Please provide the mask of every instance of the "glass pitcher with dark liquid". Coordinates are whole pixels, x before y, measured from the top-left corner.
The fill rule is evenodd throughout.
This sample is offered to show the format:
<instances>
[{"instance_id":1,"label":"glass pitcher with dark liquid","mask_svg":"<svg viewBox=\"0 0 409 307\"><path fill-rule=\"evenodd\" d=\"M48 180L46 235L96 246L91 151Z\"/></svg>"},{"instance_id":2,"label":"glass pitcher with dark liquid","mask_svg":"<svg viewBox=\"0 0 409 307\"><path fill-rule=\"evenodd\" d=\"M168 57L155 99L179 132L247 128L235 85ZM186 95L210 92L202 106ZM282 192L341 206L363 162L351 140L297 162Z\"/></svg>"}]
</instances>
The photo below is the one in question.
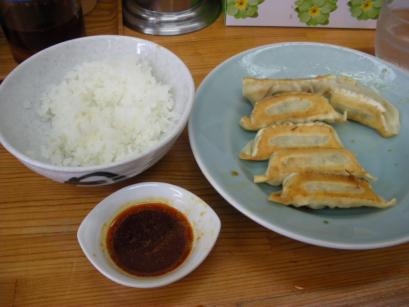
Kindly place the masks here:
<instances>
[{"instance_id":1,"label":"glass pitcher with dark liquid","mask_svg":"<svg viewBox=\"0 0 409 307\"><path fill-rule=\"evenodd\" d=\"M79 0L0 0L0 21L5 35L10 45L13 56L17 62L21 62L33 54L43 49L60 42L85 35L83 18L81 6Z\"/></svg>"}]
</instances>

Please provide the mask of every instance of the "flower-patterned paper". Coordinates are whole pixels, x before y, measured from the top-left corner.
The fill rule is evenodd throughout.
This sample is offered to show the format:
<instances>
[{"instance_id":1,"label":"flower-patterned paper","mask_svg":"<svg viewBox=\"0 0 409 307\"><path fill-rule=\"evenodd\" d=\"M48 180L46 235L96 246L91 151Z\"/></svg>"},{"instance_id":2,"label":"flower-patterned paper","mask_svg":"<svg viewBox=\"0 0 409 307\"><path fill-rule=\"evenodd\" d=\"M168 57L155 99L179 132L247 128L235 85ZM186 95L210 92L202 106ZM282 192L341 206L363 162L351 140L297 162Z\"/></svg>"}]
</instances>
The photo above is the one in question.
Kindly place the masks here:
<instances>
[{"instance_id":1,"label":"flower-patterned paper","mask_svg":"<svg viewBox=\"0 0 409 307\"><path fill-rule=\"evenodd\" d=\"M258 5L262 3L265 0L227 0L227 14L230 15L234 16L236 18L246 18L250 17L254 18L258 16Z\"/></svg>"},{"instance_id":2,"label":"flower-patterned paper","mask_svg":"<svg viewBox=\"0 0 409 307\"><path fill-rule=\"evenodd\" d=\"M350 0L348 3L352 16L360 20L377 19L380 13L383 4L383 0Z\"/></svg>"},{"instance_id":3,"label":"flower-patterned paper","mask_svg":"<svg viewBox=\"0 0 409 307\"><path fill-rule=\"evenodd\" d=\"M392 0L225 0L226 25L269 26L302 27L324 27L347 28L375 28L377 19L381 11L382 6L385 1L394 1Z\"/></svg>"},{"instance_id":4,"label":"flower-patterned paper","mask_svg":"<svg viewBox=\"0 0 409 307\"><path fill-rule=\"evenodd\" d=\"M314 26L317 25L326 25L329 23L329 19L330 13L334 11L337 7L336 0L297 0L295 3L295 7L298 14L300 21L308 25Z\"/></svg>"}]
</instances>

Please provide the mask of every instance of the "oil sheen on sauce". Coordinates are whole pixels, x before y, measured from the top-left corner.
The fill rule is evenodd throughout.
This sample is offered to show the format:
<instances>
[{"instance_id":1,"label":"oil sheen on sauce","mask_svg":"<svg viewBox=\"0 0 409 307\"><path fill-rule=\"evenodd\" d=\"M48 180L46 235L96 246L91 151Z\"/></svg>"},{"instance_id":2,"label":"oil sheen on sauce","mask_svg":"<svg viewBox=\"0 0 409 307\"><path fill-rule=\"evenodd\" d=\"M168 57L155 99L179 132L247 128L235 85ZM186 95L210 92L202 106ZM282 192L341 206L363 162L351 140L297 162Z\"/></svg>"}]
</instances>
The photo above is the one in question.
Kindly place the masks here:
<instances>
[{"instance_id":1,"label":"oil sheen on sauce","mask_svg":"<svg viewBox=\"0 0 409 307\"><path fill-rule=\"evenodd\" d=\"M106 238L106 244L109 255L116 265L123 270L133 275L140 276L155 276L164 274L178 267L187 257L191 250L193 238L193 230L188 220L182 213L166 204L160 203L147 203L133 206L123 211L116 217L108 230Z\"/></svg>"}]
</instances>

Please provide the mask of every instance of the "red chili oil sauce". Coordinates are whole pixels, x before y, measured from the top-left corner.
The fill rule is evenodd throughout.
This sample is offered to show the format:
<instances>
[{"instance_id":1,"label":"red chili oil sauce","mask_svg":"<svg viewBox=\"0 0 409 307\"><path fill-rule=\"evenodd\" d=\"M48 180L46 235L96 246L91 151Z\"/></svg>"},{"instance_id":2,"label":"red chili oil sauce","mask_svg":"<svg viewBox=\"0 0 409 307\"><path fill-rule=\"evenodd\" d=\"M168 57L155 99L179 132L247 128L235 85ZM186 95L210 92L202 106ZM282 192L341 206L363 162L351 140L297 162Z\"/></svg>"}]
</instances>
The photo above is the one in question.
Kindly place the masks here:
<instances>
[{"instance_id":1,"label":"red chili oil sauce","mask_svg":"<svg viewBox=\"0 0 409 307\"><path fill-rule=\"evenodd\" d=\"M178 267L187 257L191 251L193 238L193 230L187 218L179 211L165 204L159 203L147 203L128 208L119 214L114 220L107 232L106 243L107 249L110 256L116 265L128 273L139 276L155 276L164 274Z\"/></svg>"}]
</instances>

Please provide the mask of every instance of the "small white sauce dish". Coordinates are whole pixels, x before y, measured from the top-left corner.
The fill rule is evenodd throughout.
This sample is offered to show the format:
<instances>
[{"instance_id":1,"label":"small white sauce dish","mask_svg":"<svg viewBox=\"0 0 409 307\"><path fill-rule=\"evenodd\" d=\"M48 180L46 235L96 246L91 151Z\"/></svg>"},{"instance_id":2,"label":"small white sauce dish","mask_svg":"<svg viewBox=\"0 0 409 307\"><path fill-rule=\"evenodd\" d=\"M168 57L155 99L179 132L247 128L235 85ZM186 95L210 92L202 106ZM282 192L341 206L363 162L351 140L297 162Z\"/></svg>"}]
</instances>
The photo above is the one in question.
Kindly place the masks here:
<instances>
[{"instance_id":1,"label":"small white sauce dish","mask_svg":"<svg viewBox=\"0 0 409 307\"><path fill-rule=\"evenodd\" d=\"M174 282L186 276L202 263L213 247L218 237L221 226L220 219L208 204L192 193L180 187L165 183L148 182L132 185L121 189L104 199L93 209L89 213L82 222L77 233L79 243L85 255L98 271L112 281L125 286L137 288L152 288L164 286ZM166 200L166 204L180 211L189 221L193 230L193 237L192 248L188 257L174 270L160 276L146 277L133 276L119 269L111 260L104 244L106 229L115 217L130 206L158 200Z\"/></svg>"}]
</instances>

